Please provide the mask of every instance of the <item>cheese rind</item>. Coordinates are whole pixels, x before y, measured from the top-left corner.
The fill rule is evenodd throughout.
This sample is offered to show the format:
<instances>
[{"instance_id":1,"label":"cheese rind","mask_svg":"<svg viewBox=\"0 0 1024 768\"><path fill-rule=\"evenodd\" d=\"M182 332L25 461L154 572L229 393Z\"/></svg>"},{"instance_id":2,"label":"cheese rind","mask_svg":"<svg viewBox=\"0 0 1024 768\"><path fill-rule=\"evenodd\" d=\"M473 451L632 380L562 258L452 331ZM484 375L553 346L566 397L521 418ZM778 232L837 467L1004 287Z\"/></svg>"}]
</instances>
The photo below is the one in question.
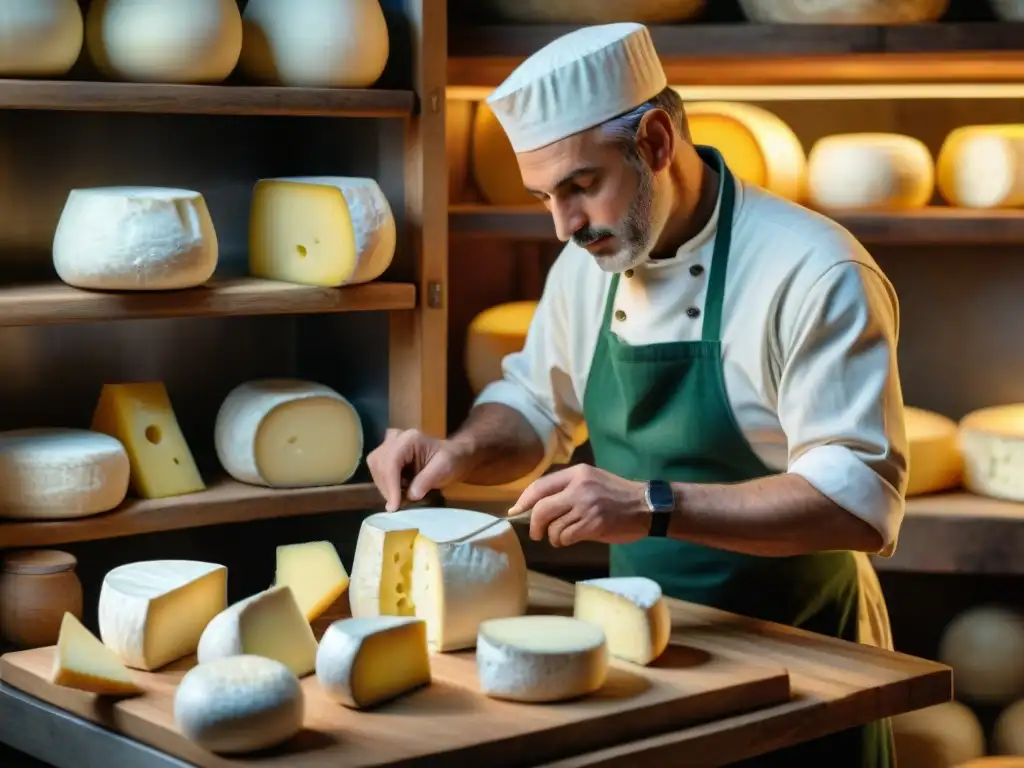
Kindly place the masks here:
<instances>
[{"instance_id":1,"label":"cheese rind","mask_svg":"<svg viewBox=\"0 0 1024 768\"><path fill-rule=\"evenodd\" d=\"M319 682L330 698L351 708L367 709L404 695L432 682L425 622L412 617L386 616L370 616L340 620L330 625L321 640L316 659L316 674Z\"/></svg>"},{"instance_id":2,"label":"cheese rind","mask_svg":"<svg viewBox=\"0 0 1024 768\"><path fill-rule=\"evenodd\" d=\"M499 121L485 101L477 102L473 119L470 154L472 175L478 190L487 202L493 205L515 206L520 205L538 205L538 200L526 191L513 147Z\"/></svg>"},{"instance_id":3,"label":"cheese rind","mask_svg":"<svg viewBox=\"0 0 1024 768\"><path fill-rule=\"evenodd\" d=\"M532 615L489 620L480 624L476 648L476 659L481 692L490 697L522 702L544 703L576 698L595 692L605 684L609 663L609 655L603 630L595 624L569 617L542 615Z\"/></svg>"},{"instance_id":4,"label":"cheese rind","mask_svg":"<svg viewBox=\"0 0 1024 768\"><path fill-rule=\"evenodd\" d=\"M298 544L278 546L276 550L276 569L275 586L285 586L290 587L301 610L308 621L313 621L325 612L348 588L349 577L333 544L327 541L318 541Z\"/></svg>"},{"instance_id":5,"label":"cheese rind","mask_svg":"<svg viewBox=\"0 0 1024 768\"><path fill-rule=\"evenodd\" d=\"M130 466L128 455L119 441L107 435L87 430L52 428L35 428L0 432L0 518L50 520L80 518L109 511L120 505L126 496L129 484Z\"/></svg>"},{"instance_id":6,"label":"cheese rind","mask_svg":"<svg viewBox=\"0 0 1024 768\"><path fill-rule=\"evenodd\" d=\"M958 487L963 479L963 460L959 445L957 422L940 414L906 405L904 411L909 450L908 484L906 497L932 493Z\"/></svg>"},{"instance_id":7,"label":"cheese rind","mask_svg":"<svg viewBox=\"0 0 1024 768\"><path fill-rule=\"evenodd\" d=\"M1024 404L1009 404L980 409L967 414L960 421L958 427L960 447L964 463L963 485L970 491L979 495L1014 501L1024 501Z\"/></svg>"},{"instance_id":8,"label":"cheese rind","mask_svg":"<svg viewBox=\"0 0 1024 768\"><path fill-rule=\"evenodd\" d=\"M372 515L362 522L353 562L350 605L354 617L385 615L414 616L425 620L429 646L438 652L472 648L481 622L487 619L524 614L527 603L526 563L517 534L506 520L465 540L457 541L495 521L491 515L454 508L420 508Z\"/></svg>"},{"instance_id":9,"label":"cheese rind","mask_svg":"<svg viewBox=\"0 0 1024 768\"><path fill-rule=\"evenodd\" d=\"M295 675L301 677L313 671L316 663L317 643L309 623L300 609L290 586L275 586L236 603L225 609L210 621L203 632L198 644L197 657L200 664L232 656L253 655L269 658L281 662Z\"/></svg>"},{"instance_id":10,"label":"cheese rind","mask_svg":"<svg viewBox=\"0 0 1024 768\"><path fill-rule=\"evenodd\" d=\"M640 665L648 665L658 658L668 646L671 633L671 618L659 584L651 579L643 577L606 577L577 582L575 588L574 617L601 627L605 636L609 652L612 656Z\"/></svg>"},{"instance_id":11,"label":"cheese rind","mask_svg":"<svg viewBox=\"0 0 1024 768\"><path fill-rule=\"evenodd\" d=\"M127 666L150 672L195 652L204 628L225 607L227 599L227 568L218 564L181 560L159 560L130 563L116 568L106 574L101 589L98 607L100 637L106 646L116 652Z\"/></svg>"},{"instance_id":12,"label":"cheese rind","mask_svg":"<svg viewBox=\"0 0 1024 768\"><path fill-rule=\"evenodd\" d=\"M53 264L61 280L70 285L86 289L125 291L173 290L200 286L212 276L218 263L218 240L206 202L200 193L188 190L154 187L102 187L71 190L54 231Z\"/></svg>"},{"instance_id":13,"label":"cheese rind","mask_svg":"<svg viewBox=\"0 0 1024 768\"><path fill-rule=\"evenodd\" d=\"M128 695L140 692L141 688L133 680L128 670L113 651L107 647L97 638L71 613L65 611L62 620L50 678L53 684L102 695Z\"/></svg>"},{"instance_id":14,"label":"cheese rind","mask_svg":"<svg viewBox=\"0 0 1024 768\"><path fill-rule=\"evenodd\" d=\"M295 675L285 665L271 659L250 655L242 655L218 659L194 667L184 675L174 694L174 714L177 725L184 736L204 749L219 754L239 754L275 747L296 735L302 728L305 704L301 686Z\"/></svg>"},{"instance_id":15,"label":"cheese rind","mask_svg":"<svg viewBox=\"0 0 1024 768\"><path fill-rule=\"evenodd\" d=\"M937 164L937 181L940 194L950 205L983 209L1011 208L1024 206L1024 124L962 126L954 130L947 136L939 150Z\"/></svg>"},{"instance_id":16,"label":"cheese rind","mask_svg":"<svg viewBox=\"0 0 1024 768\"><path fill-rule=\"evenodd\" d=\"M84 33L83 19L78 0L5 0L0 17L0 76L13 78L20 77L59 76L66 74L76 62L82 49Z\"/></svg>"}]
</instances>

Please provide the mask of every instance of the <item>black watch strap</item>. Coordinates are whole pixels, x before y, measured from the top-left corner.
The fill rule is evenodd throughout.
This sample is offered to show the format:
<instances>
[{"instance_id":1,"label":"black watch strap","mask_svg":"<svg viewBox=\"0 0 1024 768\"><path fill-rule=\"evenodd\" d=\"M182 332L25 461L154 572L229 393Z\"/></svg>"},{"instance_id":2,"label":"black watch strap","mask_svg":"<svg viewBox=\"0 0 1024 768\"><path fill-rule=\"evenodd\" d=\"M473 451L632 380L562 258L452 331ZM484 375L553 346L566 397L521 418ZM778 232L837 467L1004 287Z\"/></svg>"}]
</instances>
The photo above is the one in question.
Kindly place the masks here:
<instances>
[{"instance_id":1,"label":"black watch strap","mask_svg":"<svg viewBox=\"0 0 1024 768\"><path fill-rule=\"evenodd\" d=\"M652 514L649 535L656 537L667 537L672 513L675 507L674 494L669 483L659 480L649 481L646 492L647 502Z\"/></svg>"}]
</instances>

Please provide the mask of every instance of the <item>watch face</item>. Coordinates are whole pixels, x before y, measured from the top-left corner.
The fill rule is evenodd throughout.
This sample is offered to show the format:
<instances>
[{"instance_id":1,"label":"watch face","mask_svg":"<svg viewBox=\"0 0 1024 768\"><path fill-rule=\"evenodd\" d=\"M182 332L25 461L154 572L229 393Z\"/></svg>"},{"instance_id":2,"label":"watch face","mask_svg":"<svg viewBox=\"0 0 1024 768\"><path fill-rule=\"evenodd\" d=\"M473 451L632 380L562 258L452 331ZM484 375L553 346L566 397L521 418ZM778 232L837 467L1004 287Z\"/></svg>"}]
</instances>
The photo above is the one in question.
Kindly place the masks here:
<instances>
[{"instance_id":1,"label":"watch face","mask_svg":"<svg viewBox=\"0 0 1024 768\"><path fill-rule=\"evenodd\" d=\"M674 499L670 484L660 481L650 482L649 491L649 497L652 505L655 511L672 511L674 507Z\"/></svg>"}]
</instances>

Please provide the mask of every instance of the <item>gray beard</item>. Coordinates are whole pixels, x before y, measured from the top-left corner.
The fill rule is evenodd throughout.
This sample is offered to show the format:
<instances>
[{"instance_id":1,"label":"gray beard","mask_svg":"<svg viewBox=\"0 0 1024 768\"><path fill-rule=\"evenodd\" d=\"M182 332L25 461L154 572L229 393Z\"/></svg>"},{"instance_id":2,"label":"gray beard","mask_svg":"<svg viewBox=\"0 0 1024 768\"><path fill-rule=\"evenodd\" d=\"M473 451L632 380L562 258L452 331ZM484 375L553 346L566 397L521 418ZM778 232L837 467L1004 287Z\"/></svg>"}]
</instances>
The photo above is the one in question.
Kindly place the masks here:
<instances>
[{"instance_id":1,"label":"gray beard","mask_svg":"<svg viewBox=\"0 0 1024 768\"><path fill-rule=\"evenodd\" d=\"M637 192L621 223L616 228L599 228L585 227L573 234L573 240L576 245L584 247L604 237L609 236L617 239L624 245L617 252L610 254L594 255L595 262L602 270L611 273L618 273L638 266L647 260L651 251L654 177L649 167L640 159L636 165L640 178Z\"/></svg>"}]
</instances>

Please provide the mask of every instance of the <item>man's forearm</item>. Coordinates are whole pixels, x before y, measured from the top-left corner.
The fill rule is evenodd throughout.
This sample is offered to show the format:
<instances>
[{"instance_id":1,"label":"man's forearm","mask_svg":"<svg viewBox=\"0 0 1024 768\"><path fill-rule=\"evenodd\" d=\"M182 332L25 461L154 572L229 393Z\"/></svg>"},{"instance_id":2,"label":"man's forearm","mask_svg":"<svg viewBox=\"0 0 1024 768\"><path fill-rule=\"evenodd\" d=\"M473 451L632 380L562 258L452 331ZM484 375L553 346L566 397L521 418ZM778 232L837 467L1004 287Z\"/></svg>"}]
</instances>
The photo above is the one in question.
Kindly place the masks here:
<instances>
[{"instance_id":1,"label":"man's forearm","mask_svg":"<svg viewBox=\"0 0 1024 768\"><path fill-rule=\"evenodd\" d=\"M463 425L450 439L470 447L473 457L473 469L463 482L478 485L499 485L512 482L531 473L544 459L545 449L541 440L528 421L516 409L497 403L486 403L474 407Z\"/></svg>"},{"instance_id":2,"label":"man's forearm","mask_svg":"<svg viewBox=\"0 0 1024 768\"><path fill-rule=\"evenodd\" d=\"M781 474L733 485L672 483L677 507L668 531L671 537L707 546L760 556L781 557L823 551L846 550L876 552L882 548L882 537L873 527L845 510L818 491L803 477L793 474Z\"/></svg>"}]
</instances>

